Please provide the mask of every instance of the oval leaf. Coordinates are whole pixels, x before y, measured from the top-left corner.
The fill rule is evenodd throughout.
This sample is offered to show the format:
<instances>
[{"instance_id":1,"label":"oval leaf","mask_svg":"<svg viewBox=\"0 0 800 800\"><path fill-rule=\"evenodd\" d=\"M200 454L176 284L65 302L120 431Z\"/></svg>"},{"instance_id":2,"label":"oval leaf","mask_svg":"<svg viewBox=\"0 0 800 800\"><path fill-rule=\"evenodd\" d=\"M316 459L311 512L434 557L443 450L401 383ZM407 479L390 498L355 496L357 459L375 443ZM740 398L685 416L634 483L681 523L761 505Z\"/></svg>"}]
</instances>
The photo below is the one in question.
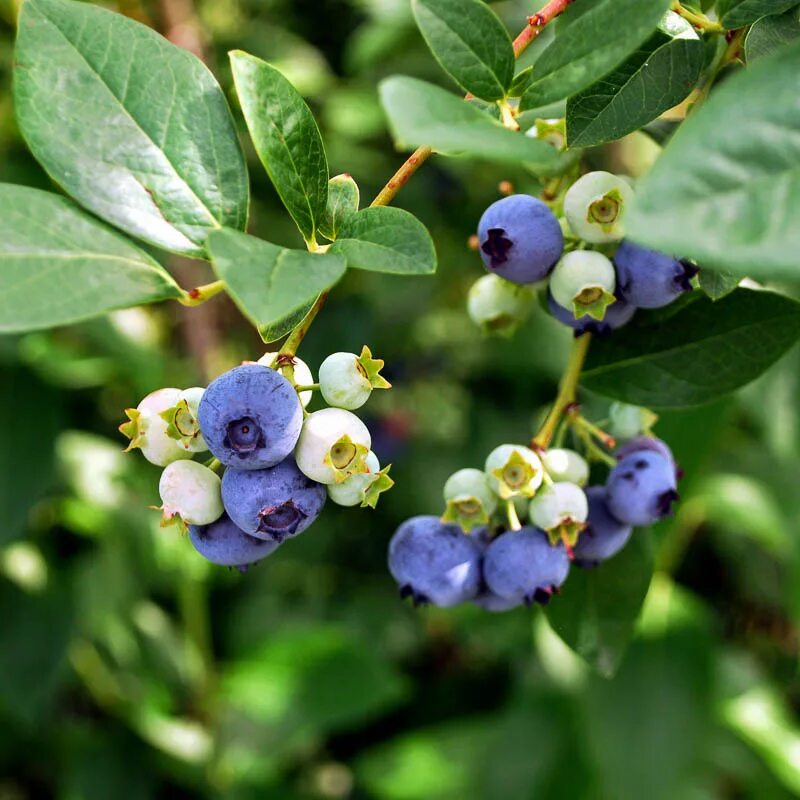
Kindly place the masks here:
<instances>
[{"instance_id":1,"label":"oval leaf","mask_svg":"<svg viewBox=\"0 0 800 800\"><path fill-rule=\"evenodd\" d=\"M323 236L332 241L336 239L339 228L345 219L358 211L360 196L359 188L355 180L348 174L340 174L329 180L326 212L319 225L319 229Z\"/></svg>"},{"instance_id":2,"label":"oval leaf","mask_svg":"<svg viewBox=\"0 0 800 800\"><path fill-rule=\"evenodd\" d=\"M745 42L745 53L748 64L759 58L769 55L782 46L800 38L800 6L796 6L783 14L779 14L763 17L754 23L747 34Z\"/></svg>"},{"instance_id":3,"label":"oval leaf","mask_svg":"<svg viewBox=\"0 0 800 800\"><path fill-rule=\"evenodd\" d=\"M146 26L88 3L65 0L26 0L21 11L15 58L14 94L19 126L32 151L54 180L85 207L131 234L166 249L188 255L202 256L208 232L221 226L244 228L248 205L248 179L242 151L224 95L210 72L195 56L169 42Z\"/></svg>"},{"instance_id":4,"label":"oval leaf","mask_svg":"<svg viewBox=\"0 0 800 800\"><path fill-rule=\"evenodd\" d=\"M696 32L686 20L670 11L661 23L656 33L609 75L568 100L566 122L569 147L582 147L593 146L618 139L644 126L686 98L698 81L704 62L704 46Z\"/></svg>"},{"instance_id":5,"label":"oval leaf","mask_svg":"<svg viewBox=\"0 0 800 800\"><path fill-rule=\"evenodd\" d=\"M146 254L123 237L81 211L66 199L54 194L26 187L0 183L0 332L4 333L53 327L97 316L112 310L181 296L181 291L167 272Z\"/></svg>"},{"instance_id":6,"label":"oval leaf","mask_svg":"<svg viewBox=\"0 0 800 800\"><path fill-rule=\"evenodd\" d=\"M335 284L345 272L346 264L344 257L328 254L315 254L304 251L287 249L235 230L219 230L209 238L209 248L215 273L225 282L228 292L242 312L258 329L274 339L276 330L283 329L291 319L301 321L318 295Z\"/></svg>"},{"instance_id":7,"label":"oval leaf","mask_svg":"<svg viewBox=\"0 0 800 800\"><path fill-rule=\"evenodd\" d=\"M697 292L685 302L657 312L639 313L630 324L610 337L593 342L581 382L589 389L628 403L656 408L683 407L710 402L743 386L758 377L788 350L800 338L800 304L782 295L766 291L737 289L716 303Z\"/></svg>"},{"instance_id":8,"label":"oval leaf","mask_svg":"<svg viewBox=\"0 0 800 800\"><path fill-rule=\"evenodd\" d=\"M597 78L610 72L652 35L671 4L669 0L600 0L564 28L539 57L535 65L532 83L521 99L520 110L536 108L570 96L590 86Z\"/></svg>"},{"instance_id":9,"label":"oval leaf","mask_svg":"<svg viewBox=\"0 0 800 800\"><path fill-rule=\"evenodd\" d=\"M799 273L800 229L796 222L800 214L800 94L797 79L800 70L800 41L754 64L728 80L678 130L637 190L637 202L627 225L630 237L651 247L695 259L701 266L753 277L797 277Z\"/></svg>"},{"instance_id":10,"label":"oval leaf","mask_svg":"<svg viewBox=\"0 0 800 800\"><path fill-rule=\"evenodd\" d=\"M425 144L442 153L461 155L518 166L522 162L535 169L543 170L555 167L559 154L551 145L508 129L472 104L441 88L413 78L402 76L394 76L383 81L380 86L380 95L396 145L402 149L411 149Z\"/></svg>"},{"instance_id":11,"label":"oval leaf","mask_svg":"<svg viewBox=\"0 0 800 800\"><path fill-rule=\"evenodd\" d=\"M515 59L511 40L507 30L495 13L482 0L413 0L412 5L414 16L425 40L434 56L443 68L464 91L487 101L496 101L504 98L512 83Z\"/></svg>"},{"instance_id":12,"label":"oval leaf","mask_svg":"<svg viewBox=\"0 0 800 800\"><path fill-rule=\"evenodd\" d=\"M728 29L734 29L746 26L767 15L780 14L797 4L797 0L719 0L717 12L724 27Z\"/></svg>"},{"instance_id":13,"label":"oval leaf","mask_svg":"<svg viewBox=\"0 0 800 800\"><path fill-rule=\"evenodd\" d=\"M241 51L232 51L230 57L236 89L250 134L257 152L275 188L306 241L315 241L317 231L326 209L329 176L326 156L321 136L313 115L302 97L287 79L276 69L260 59Z\"/></svg>"},{"instance_id":14,"label":"oval leaf","mask_svg":"<svg viewBox=\"0 0 800 800\"><path fill-rule=\"evenodd\" d=\"M436 269L436 256L434 244L425 226L410 213L397 208L376 206L367 208L346 218L341 226L337 240L331 247L329 252L342 254L346 257L348 267L373 271L405 275L432 274Z\"/></svg>"},{"instance_id":15,"label":"oval leaf","mask_svg":"<svg viewBox=\"0 0 800 800\"><path fill-rule=\"evenodd\" d=\"M718 300L726 296L736 289L740 281L740 277L729 273L703 269L700 273L698 278L700 287L707 296L714 300Z\"/></svg>"}]
</instances>

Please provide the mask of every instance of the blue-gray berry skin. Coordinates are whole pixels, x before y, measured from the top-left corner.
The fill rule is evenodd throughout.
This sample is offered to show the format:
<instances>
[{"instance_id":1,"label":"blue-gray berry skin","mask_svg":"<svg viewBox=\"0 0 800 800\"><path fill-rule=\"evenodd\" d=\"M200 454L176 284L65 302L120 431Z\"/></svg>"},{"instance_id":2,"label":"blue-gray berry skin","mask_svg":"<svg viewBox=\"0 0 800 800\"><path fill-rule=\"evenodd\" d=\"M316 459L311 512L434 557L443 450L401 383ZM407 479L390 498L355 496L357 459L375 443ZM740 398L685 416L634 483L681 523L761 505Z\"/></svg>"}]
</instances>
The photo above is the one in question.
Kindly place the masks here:
<instances>
[{"instance_id":1,"label":"blue-gray berry skin","mask_svg":"<svg viewBox=\"0 0 800 800\"><path fill-rule=\"evenodd\" d=\"M224 513L217 521L205 526L189 526L189 538L197 552L212 563L224 566L245 567L260 561L273 553L278 548L278 543L252 537L243 531Z\"/></svg>"},{"instance_id":2,"label":"blue-gray berry skin","mask_svg":"<svg viewBox=\"0 0 800 800\"><path fill-rule=\"evenodd\" d=\"M279 372L260 365L253 364L236 367L221 375L208 386L199 405L198 418L201 431L211 453L224 464L240 470L261 469L277 464L291 453L299 436L303 420L302 407L294 387Z\"/></svg>"},{"instance_id":3,"label":"blue-gray berry skin","mask_svg":"<svg viewBox=\"0 0 800 800\"><path fill-rule=\"evenodd\" d=\"M517 598L508 599L500 597L490 590L483 578L483 557L493 539L488 529L484 526L475 529L469 534L479 547L481 554L481 575L482 579L478 595L473 598L472 602L487 611L498 613L510 610L522 605L523 601Z\"/></svg>"},{"instance_id":4,"label":"blue-gray berry skin","mask_svg":"<svg viewBox=\"0 0 800 800\"><path fill-rule=\"evenodd\" d=\"M640 435L626 442L616 450L615 455L618 461L634 453L645 450L661 454L665 458L675 467L676 474L676 478L680 478L680 470L669 446L662 440L653 436Z\"/></svg>"},{"instance_id":5,"label":"blue-gray berry skin","mask_svg":"<svg viewBox=\"0 0 800 800\"><path fill-rule=\"evenodd\" d=\"M593 486L586 489L589 510L587 526L580 534L573 552L575 564L582 567L592 567L617 554L629 541L633 531L633 527L616 519L609 510L606 501L606 490L604 486Z\"/></svg>"},{"instance_id":6,"label":"blue-gray berry skin","mask_svg":"<svg viewBox=\"0 0 800 800\"><path fill-rule=\"evenodd\" d=\"M388 559L389 570L399 585L401 597L411 597L415 605L431 604L443 607L454 606L477 596L481 582L480 566L481 550L476 541L457 526L444 524L435 516L417 516L402 523L390 541Z\"/></svg>"},{"instance_id":7,"label":"blue-gray berry skin","mask_svg":"<svg viewBox=\"0 0 800 800\"><path fill-rule=\"evenodd\" d=\"M278 542L300 533L309 527L319 515L325 503L327 495L326 487L308 478L300 471L292 457L288 457L276 466L261 470L243 470L227 469L222 479L222 494L223 504L229 516L245 533L258 538Z\"/></svg>"},{"instance_id":8,"label":"blue-gray berry skin","mask_svg":"<svg viewBox=\"0 0 800 800\"><path fill-rule=\"evenodd\" d=\"M679 499L676 489L676 477L674 465L660 453L652 450L640 450L631 453L620 460L610 473L606 486L608 507L613 516L623 523L635 526L649 525L670 514L674 502Z\"/></svg>"},{"instance_id":9,"label":"blue-gray berry skin","mask_svg":"<svg viewBox=\"0 0 800 800\"><path fill-rule=\"evenodd\" d=\"M616 269L618 290L626 301L635 306L647 309L659 308L668 305L683 293L691 290L691 280L698 272L697 268L690 263L676 259L668 255L639 246L625 239L616 251L613 260Z\"/></svg>"},{"instance_id":10,"label":"blue-gray berry skin","mask_svg":"<svg viewBox=\"0 0 800 800\"><path fill-rule=\"evenodd\" d=\"M606 308L604 320L597 320L585 314L576 320L573 312L558 304L548 290L547 301L549 311L559 322L573 328L577 336L587 332L602 336L627 324L633 317L636 311L636 307L628 303L620 297L613 303Z\"/></svg>"},{"instance_id":11,"label":"blue-gray berry skin","mask_svg":"<svg viewBox=\"0 0 800 800\"><path fill-rule=\"evenodd\" d=\"M507 531L496 538L487 548L483 563L484 580L490 591L501 598L522 602L546 604L567 578L570 565L569 557L563 543L552 547L546 534L538 528L527 526L518 531Z\"/></svg>"},{"instance_id":12,"label":"blue-gray berry skin","mask_svg":"<svg viewBox=\"0 0 800 800\"><path fill-rule=\"evenodd\" d=\"M562 255L564 244L563 234L558 221L548 206L540 200L529 195L517 194L498 200L488 207L479 221L478 232L481 256L488 271L517 284L535 283L545 278Z\"/></svg>"}]
</instances>

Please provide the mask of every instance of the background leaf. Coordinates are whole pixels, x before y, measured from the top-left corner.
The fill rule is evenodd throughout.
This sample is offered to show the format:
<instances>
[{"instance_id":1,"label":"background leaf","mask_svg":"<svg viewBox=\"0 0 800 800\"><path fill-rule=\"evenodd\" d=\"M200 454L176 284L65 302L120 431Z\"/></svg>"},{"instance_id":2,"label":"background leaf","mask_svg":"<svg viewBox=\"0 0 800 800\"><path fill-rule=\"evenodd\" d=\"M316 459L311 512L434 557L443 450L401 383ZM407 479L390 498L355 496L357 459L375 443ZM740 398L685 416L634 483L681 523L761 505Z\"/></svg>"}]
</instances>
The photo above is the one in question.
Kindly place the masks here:
<instances>
[{"instance_id":1,"label":"background leaf","mask_svg":"<svg viewBox=\"0 0 800 800\"><path fill-rule=\"evenodd\" d=\"M517 165L521 162L537 169L552 167L558 161L558 153L551 145L510 130L470 103L436 86L410 77L394 76L380 83L381 101L387 114L394 140L398 147L406 149L427 145L440 152Z\"/></svg>"},{"instance_id":2,"label":"background leaf","mask_svg":"<svg viewBox=\"0 0 800 800\"><path fill-rule=\"evenodd\" d=\"M741 279L739 276L724 272L702 269L699 275L699 284L704 293L713 300L718 300L726 296L736 289Z\"/></svg>"},{"instance_id":3,"label":"background leaf","mask_svg":"<svg viewBox=\"0 0 800 800\"><path fill-rule=\"evenodd\" d=\"M569 578L569 591L554 599L546 610L547 618L555 632L574 650L589 662L594 668L607 677L615 672L633 634L635 624L647 594L653 570L653 548L650 532L646 530L636 530L627 546L614 558L591 569L572 568Z\"/></svg>"},{"instance_id":4,"label":"background leaf","mask_svg":"<svg viewBox=\"0 0 800 800\"><path fill-rule=\"evenodd\" d=\"M521 98L520 111L539 107L572 95L584 89L615 68L651 35L670 6L669 0L600 0L562 30L537 60L532 83Z\"/></svg>"},{"instance_id":5,"label":"background leaf","mask_svg":"<svg viewBox=\"0 0 800 800\"><path fill-rule=\"evenodd\" d=\"M301 320L316 297L336 283L346 270L345 258L330 254L313 254L305 251L286 249L249 235L230 230L222 230L214 233L209 240L209 248L215 272L226 284L227 290L245 316L260 329L265 328L273 338L276 323L282 323L291 315Z\"/></svg>"},{"instance_id":6,"label":"background leaf","mask_svg":"<svg viewBox=\"0 0 800 800\"><path fill-rule=\"evenodd\" d=\"M800 38L800 5L792 8L782 14L776 14L760 18L753 24L747 34L745 41L745 53L748 64L762 57L769 55L775 50Z\"/></svg>"},{"instance_id":7,"label":"background leaf","mask_svg":"<svg viewBox=\"0 0 800 800\"><path fill-rule=\"evenodd\" d=\"M491 101L504 99L513 79L515 58L510 37L506 28L493 11L481 0L412 0L413 13L424 38L434 56L443 68L464 91L484 100Z\"/></svg>"},{"instance_id":8,"label":"background leaf","mask_svg":"<svg viewBox=\"0 0 800 800\"><path fill-rule=\"evenodd\" d=\"M651 37L622 64L607 76L568 100L566 116L567 138L570 147L593 146L617 139L640 128L680 102L690 93L699 78L704 62L705 48L698 35L689 23L670 11L660 24L657 32Z\"/></svg>"},{"instance_id":9,"label":"background leaf","mask_svg":"<svg viewBox=\"0 0 800 800\"><path fill-rule=\"evenodd\" d=\"M800 250L800 227L795 223L800 213L800 94L797 90L797 76L800 71L800 43L794 43L731 78L677 131L648 175L641 181L628 227L628 236L653 248L695 259L702 266L754 277L797 277L800 266L796 255Z\"/></svg>"},{"instance_id":10,"label":"background leaf","mask_svg":"<svg viewBox=\"0 0 800 800\"><path fill-rule=\"evenodd\" d=\"M329 182L326 211L319 224L319 229L323 236L331 241L335 240L340 226L348 216L358 211L360 196L359 188L355 180L348 174L342 174L332 177Z\"/></svg>"},{"instance_id":11,"label":"background leaf","mask_svg":"<svg viewBox=\"0 0 800 800\"><path fill-rule=\"evenodd\" d=\"M436 269L436 254L434 244L426 228L411 214L401 209L377 206L367 208L346 218L343 222L338 237L329 252L346 256L348 267L373 271L410 275L432 274Z\"/></svg>"},{"instance_id":12,"label":"background leaf","mask_svg":"<svg viewBox=\"0 0 800 800\"><path fill-rule=\"evenodd\" d=\"M717 12L723 25L730 30L742 27L754 22L763 16L782 13L796 4L798 0L719 0Z\"/></svg>"},{"instance_id":13,"label":"background leaf","mask_svg":"<svg viewBox=\"0 0 800 800\"><path fill-rule=\"evenodd\" d=\"M241 148L224 95L213 76L198 58L137 22L86 3L69 0L29 0L23 4L19 22L14 83L17 120L30 149L54 180L85 207L131 234L166 249L189 255L201 255L208 232L221 226L245 228L249 194L247 173Z\"/></svg>"},{"instance_id":14,"label":"background leaf","mask_svg":"<svg viewBox=\"0 0 800 800\"><path fill-rule=\"evenodd\" d=\"M262 60L241 51L233 51L230 56L237 93L255 148L279 195L306 240L314 240L318 226L325 213L328 189L328 167L323 142L314 117L301 95L279 71Z\"/></svg>"},{"instance_id":15,"label":"background leaf","mask_svg":"<svg viewBox=\"0 0 800 800\"><path fill-rule=\"evenodd\" d=\"M112 310L180 296L180 290L169 274L145 253L123 237L82 212L66 199L57 195L28 187L0 184L0 333L53 327L100 315Z\"/></svg>"}]
</instances>

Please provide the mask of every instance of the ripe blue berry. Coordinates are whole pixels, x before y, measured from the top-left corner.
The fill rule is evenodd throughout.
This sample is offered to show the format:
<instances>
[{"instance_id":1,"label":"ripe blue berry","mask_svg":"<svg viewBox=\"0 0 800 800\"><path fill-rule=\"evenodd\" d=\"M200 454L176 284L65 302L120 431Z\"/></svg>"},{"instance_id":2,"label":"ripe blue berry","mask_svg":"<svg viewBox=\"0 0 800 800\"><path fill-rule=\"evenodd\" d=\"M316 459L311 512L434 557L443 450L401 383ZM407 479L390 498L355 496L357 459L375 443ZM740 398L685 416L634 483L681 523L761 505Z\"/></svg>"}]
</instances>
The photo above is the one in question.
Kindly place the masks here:
<instances>
[{"instance_id":1,"label":"ripe blue berry","mask_svg":"<svg viewBox=\"0 0 800 800\"><path fill-rule=\"evenodd\" d=\"M471 536L464 534L458 526L443 524L436 516L417 516L406 521L397 530L390 541L388 560L389 570L399 585L401 597L411 597L416 605L428 603L443 607L450 607L475 597L480 587L480 546Z\"/></svg>"},{"instance_id":2,"label":"ripe blue berry","mask_svg":"<svg viewBox=\"0 0 800 800\"><path fill-rule=\"evenodd\" d=\"M653 436L642 435L634 438L626 442L615 450L615 455L618 461L620 461L630 455L642 451L651 451L660 454L672 464L676 472L676 478L680 477L678 468L673 453L667 444L662 440Z\"/></svg>"},{"instance_id":3,"label":"ripe blue berry","mask_svg":"<svg viewBox=\"0 0 800 800\"><path fill-rule=\"evenodd\" d=\"M292 452L300 433L303 419L301 403L293 386L278 372L258 364L248 364L231 369L214 380L206 390L200 403L198 414L201 431L210 451L224 464L240 470L261 469L277 464Z\"/></svg>"},{"instance_id":4,"label":"ripe blue berry","mask_svg":"<svg viewBox=\"0 0 800 800\"><path fill-rule=\"evenodd\" d=\"M488 587L483 579L478 594L472 602L487 611L499 613L521 606L524 600L517 598L503 598L496 594ZM476 528L470 535L480 549L483 556L493 540L486 527ZM482 558L481 567L483 574L483 560Z\"/></svg>"},{"instance_id":5,"label":"ripe blue berry","mask_svg":"<svg viewBox=\"0 0 800 800\"><path fill-rule=\"evenodd\" d=\"M507 531L495 539L486 550L483 565L484 579L490 591L504 599L521 601L527 604L534 602L546 604L552 595L564 582L569 571L569 557L563 544L552 546L545 532L533 527L525 527L518 531Z\"/></svg>"},{"instance_id":6,"label":"ripe blue berry","mask_svg":"<svg viewBox=\"0 0 800 800\"><path fill-rule=\"evenodd\" d=\"M594 566L618 553L628 543L633 530L632 526L616 519L609 510L606 501L606 490L604 486L593 486L586 489L589 508L588 525L581 533L574 549L574 562L578 565L584 567Z\"/></svg>"},{"instance_id":7,"label":"ripe blue berry","mask_svg":"<svg viewBox=\"0 0 800 800\"><path fill-rule=\"evenodd\" d=\"M189 538L197 552L212 563L224 566L243 567L253 564L267 557L277 549L279 543L249 536L236 526L227 515L223 514L218 520L208 525L198 526L193 525L189 527Z\"/></svg>"},{"instance_id":8,"label":"ripe blue berry","mask_svg":"<svg viewBox=\"0 0 800 800\"><path fill-rule=\"evenodd\" d=\"M514 283L523 284L534 283L545 278L562 254L564 244L562 231L557 219L545 203L529 195L519 194L500 199L488 207L479 221L478 232L481 256L488 271Z\"/></svg>"},{"instance_id":9,"label":"ripe blue berry","mask_svg":"<svg viewBox=\"0 0 800 800\"><path fill-rule=\"evenodd\" d=\"M643 526L651 524L670 513L672 505L678 498L674 465L660 453L652 450L639 450L626 456L612 469L607 482L607 502L610 512L621 522L635 526Z\"/></svg>"},{"instance_id":10,"label":"ripe blue berry","mask_svg":"<svg viewBox=\"0 0 800 800\"><path fill-rule=\"evenodd\" d=\"M301 533L315 521L324 506L327 494L324 486L309 479L299 470L293 458L289 457L276 466L261 470L226 470L222 483L222 498L225 509L234 523L246 533L255 537L278 542L288 537Z\"/></svg>"},{"instance_id":11,"label":"ripe blue berry","mask_svg":"<svg viewBox=\"0 0 800 800\"><path fill-rule=\"evenodd\" d=\"M624 299L631 304L641 308L652 309L668 305L683 293L692 290L691 280L698 272L697 268L688 262L679 260L665 254L642 247L625 239L620 245L613 258L617 276L618 289Z\"/></svg>"},{"instance_id":12,"label":"ripe blue berry","mask_svg":"<svg viewBox=\"0 0 800 800\"><path fill-rule=\"evenodd\" d=\"M559 305L548 290L547 302L550 312L559 322L573 328L578 336L587 332L603 336L627 324L635 314L636 308L618 297L615 302L606 307L603 320L597 320L586 314L576 319L573 312Z\"/></svg>"}]
</instances>

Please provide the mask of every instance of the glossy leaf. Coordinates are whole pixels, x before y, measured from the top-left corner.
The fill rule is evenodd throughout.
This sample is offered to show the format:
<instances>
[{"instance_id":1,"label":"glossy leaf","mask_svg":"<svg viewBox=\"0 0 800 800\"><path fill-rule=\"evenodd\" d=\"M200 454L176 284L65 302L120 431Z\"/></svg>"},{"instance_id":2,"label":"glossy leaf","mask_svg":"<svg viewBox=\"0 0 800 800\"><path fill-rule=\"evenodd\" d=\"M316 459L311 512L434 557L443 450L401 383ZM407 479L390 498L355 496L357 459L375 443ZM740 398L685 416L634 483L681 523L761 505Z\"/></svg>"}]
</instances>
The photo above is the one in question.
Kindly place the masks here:
<instances>
[{"instance_id":1,"label":"glossy leaf","mask_svg":"<svg viewBox=\"0 0 800 800\"><path fill-rule=\"evenodd\" d=\"M513 80L515 58L510 37L505 27L493 11L481 0L412 0L413 13L424 38L436 59L443 68L464 91L488 102L503 99Z\"/></svg>"},{"instance_id":2,"label":"glossy leaf","mask_svg":"<svg viewBox=\"0 0 800 800\"><path fill-rule=\"evenodd\" d=\"M299 322L307 312L309 304L322 292L334 285L344 273L346 266L345 258L329 254L315 254L304 251L287 249L246 234L230 230L221 230L210 236L209 245L213 267L219 278L225 281L228 292L244 315L261 330L268 332L271 339L275 338L275 325L284 322L291 316Z\"/></svg>"},{"instance_id":3,"label":"glossy leaf","mask_svg":"<svg viewBox=\"0 0 800 800\"><path fill-rule=\"evenodd\" d=\"M591 569L572 568L566 590L547 607L547 617L552 627L567 644L603 675L610 676L618 667L633 633L635 624L647 593L653 570L653 548L648 530L637 530L628 544L617 556Z\"/></svg>"},{"instance_id":4,"label":"glossy leaf","mask_svg":"<svg viewBox=\"0 0 800 800\"><path fill-rule=\"evenodd\" d=\"M745 54L748 64L762 57L769 55L777 49L800 38L800 4L782 14L778 14L762 17L753 24L747 34L745 41Z\"/></svg>"},{"instance_id":5,"label":"glossy leaf","mask_svg":"<svg viewBox=\"0 0 800 800\"><path fill-rule=\"evenodd\" d=\"M699 78L704 62L704 45L691 25L676 14L669 12L655 33L622 64L611 73L568 100L566 117L567 137L570 147L594 146L620 138L642 127L682 101L691 91Z\"/></svg>"},{"instance_id":6,"label":"glossy leaf","mask_svg":"<svg viewBox=\"0 0 800 800\"><path fill-rule=\"evenodd\" d=\"M766 291L738 289L715 303L698 292L685 302L651 313L639 312L630 324L610 337L593 342L582 381L586 387L601 394L633 404L659 408L691 406L709 402L747 384L759 376L796 343L800 335L800 304L782 295Z\"/></svg>"},{"instance_id":7,"label":"glossy leaf","mask_svg":"<svg viewBox=\"0 0 800 800\"><path fill-rule=\"evenodd\" d=\"M754 277L797 277L799 273L800 227L795 223L800 213L800 94L797 90L797 76L800 72L800 43L795 43L741 71L723 84L677 131L652 169L637 187L637 202L628 221L629 236L653 248L695 259L702 266Z\"/></svg>"},{"instance_id":8,"label":"glossy leaf","mask_svg":"<svg viewBox=\"0 0 800 800\"><path fill-rule=\"evenodd\" d=\"M328 187L328 195L326 211L318 226L321 234L331 241L336 239L339 227L348 216L357 212L360 200L360 194L359 187L351 175L341 174L330 179Z\"/></svg>"},{"instance_id":9,"label":"glossy leaf","mask_svg":"<svg viewBox=\"0 0 800 800\"><path fill-rule=\"evenodd\" d=\"M713 300L718 300L726 296L736 289L741 279L739 276L728 273L704 269L699 273L699 284L704 293Z\"/></svg>"},{"instance_id":10,"label":"glossy leaf","mask_svg":"<svg viewBox=\"0 0 800 800\"><path fill-rule=\"evenodd\" d=\"M230 57L236 89L254 146L281 199L307 241L314 241L319 224L325 213L328 190L328 166L322 139L314 117L301 95L279 71L262 60L241 51L232 51Z\"/></svg>"},{"instance_id":11,"label":"glossy leaf","mask_svg":"<svg viewBox=\"0 0 800 800\"><path fill-rule=\"evenodd\" d=\"M572 95L590 86L601 76L610 72L646 41L654 32L670 5L669 0L599 0L592 7L565 27L540 56L536 62L532 84L521 98L520 107L522 111L542 106Z\"/></svg>"},{"instance_id":12,"label":"glossy leaf","mask_svg":"<svg viewBox=\"0 0 800 800\"><path fill-rule=\"evenodd\" d=\"M36 189L0 183L0 333L53 327L100 315L112 310L180 296L180 289L168 273L145 253L122 236L83 212L63 197Z\"/></svg>"},{"instance_id":13,"label":"glossy leaf","mask_svg":"<svg viewBox=\"0 0 800 800\"><path fill-rule=\"evenodd\" d=\"M224 95L211 73L196 56L170 43L144 25L91 4L66 0L26 0L20 13L14 85L17 120L30 149L54 180L85 207L131 234L166 249L189 255L203 255L208 232L221 226L245 228L248 204L248 177L241 148Z\"/></svg>"},{"instance_id":14,"label":"glossy leaf","mask_svg":"<svg viewBox=\"0 0 800 800\"><path fill-rule=\"evenodd\" d=\"M558 153L552 146L510 130L472 104L453 94L431 84L406 76L394 76L383 81L380 86L380 95L396 145L402 149L411 149L425 144L444 154L468 156L479 159L517 165L524 163L536 169L546 169L553 166L558 159Z\"/></svg>"},{"instance_id":15,"label":"glossy leaf","mask_svg":"<svg viewBox=\"0 0 800 800\"><path fill-rule=\"evenodd\" d=\"M377 206L367 208L346 218L341 225L336 242L331 246L330 253L337 253L346 256L348 267L379 272L408 275L431 274L436 271L436 254L433 241L424 225L411 214L401 209Z\"/></svg>"},{"instance_id":16,"label":"glossy leaf","mask_svg":"<svg viewBox=\"0 0 800 800\"><path fill-rule=\"evenodd\" d=\"M719 0L717 12L723 25L730 30L746 26L767 15L780 14L797 4L797 0Z\"/></svg>"}]
</instances>

